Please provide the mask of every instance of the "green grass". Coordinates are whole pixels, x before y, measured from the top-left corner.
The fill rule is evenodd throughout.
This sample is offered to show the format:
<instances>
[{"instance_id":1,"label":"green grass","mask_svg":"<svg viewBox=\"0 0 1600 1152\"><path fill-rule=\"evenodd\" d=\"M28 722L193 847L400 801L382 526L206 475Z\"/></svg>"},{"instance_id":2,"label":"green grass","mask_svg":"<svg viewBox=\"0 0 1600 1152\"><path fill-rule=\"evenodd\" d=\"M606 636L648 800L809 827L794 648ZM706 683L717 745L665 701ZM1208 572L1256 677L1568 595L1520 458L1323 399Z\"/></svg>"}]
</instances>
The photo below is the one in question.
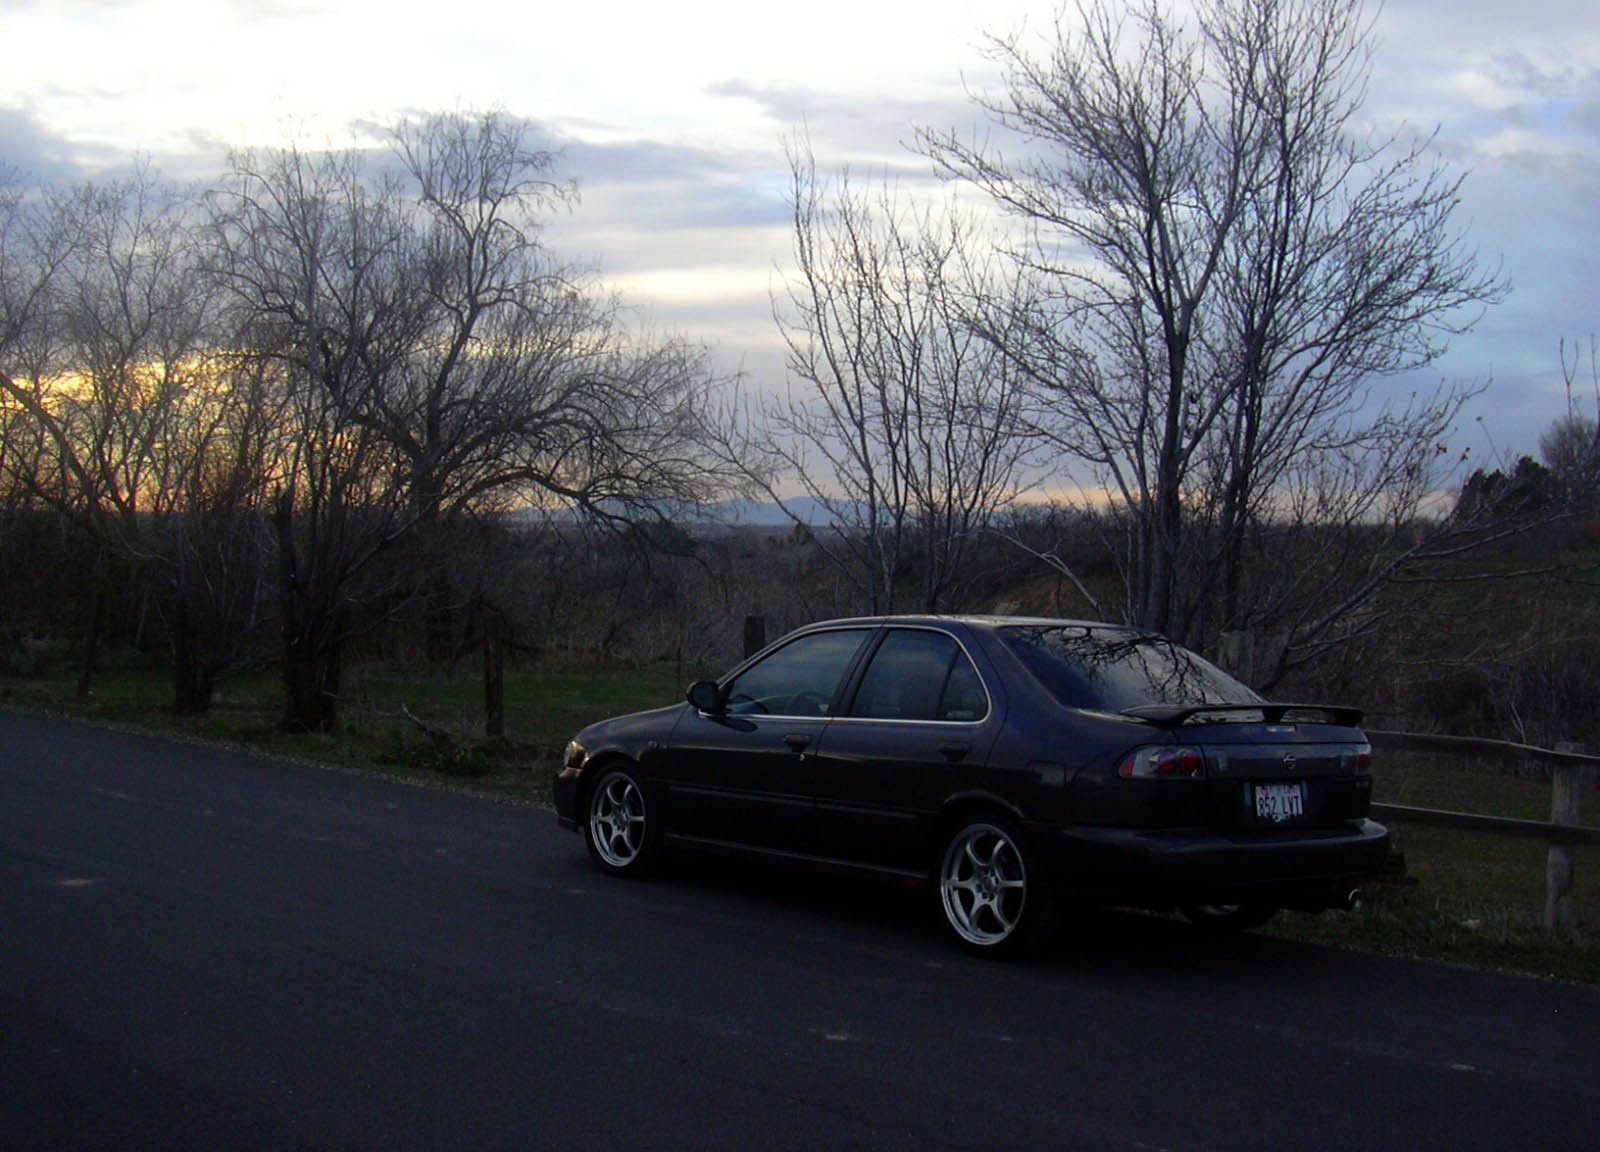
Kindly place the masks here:
<instances>
[{"instance_id":1,"label":"green grass","mask_svg":"<svg viewBox=\"0 0 1600 1152\"><path fill-rule=\"evenodd\" d=\"M1334 912L1315 917L1285 913L1269 929L1280 935L1392 954L1421 956L1600 985L1600 848L1574 848L1575 880L1573 897L1580 933L1559 938L1542 928L1547 847L1541 841L1403 824L1390 825L1407 867L1402 881L1365 886L1363 904L1352 913Z\"/></svg>"},{"instance_id":2,"label":"green grass","mask_svg":"<svg viewBox=\"0 0 1600 1152\"><path fill-rule=\"evenodd\" d=\"M358 670L348 675L337 734L281 732L282 689L270 672L232 676L218 689L209 715L183 718L170 712L171 686L167 671L130 662L99 673L87 701L75 697L75 676L63 673L22 681L0 680L0 700L92 719L247 747L267 753L435 783L447 783L502 797L537 803L549 802L551 781L567 741L585 724L616 714L664 705L681 698L680 670L673 666L638 669L610 667L544 668L506 674L505 740L485 740L482 680L468 673L429 675L379 667Z\"/></svg>"},{"instance_id":3,"label":"green grass","mask_svg":"<svg viewBox=\"0 0 1600 1152\"><path fill-rule=\"evenodd\" d=\"M1551 786L1548 779L1520 776L1503 765L1453 756L1382 752L1375 768L1375 800L1385 803L1544 821L1551 818ZM1600 810L1592 805L1588 823L1595 823Z\"/></svg>"},{"instance_id":4,"label":"green grass","mask_svg":"<svg viewBox=\"0 0 1600 1152\"><path fill-rule=\"evenodd\" d=\"M1353 913L1281 917L1272 930L1280 934L1398 954L1417 955L1600 984L1600 847L1575 847L1572 904L1578 932L1557 938L1543 928L1548 848L1544 841L1391 821L1396 851L1404 858L1405 874L1397 882L1368 885L1363 905ZM1379 802L1543 821L1550 820L1551 783L1522 777L1495 765L1474 765L1451 756L1385 755L1376 767L1375 798ZM1600 824L1600 798L1591 794L1582 821L1588 825Z\"/></svg>"},{"instance_id":5,"label":"green grass","mask_svg":"<svg viewBox=\"0 0 1600 1152\"><path fill-rule=\"evenodd\" d=\"M172 688L164 669L132 661L100 674L89 701L75 699L73 677L64 673L30 680L0 680L0 700L201 739L533 803L549 803L551 780L567 740L584 725L607 716L671 703L679 699L694 669L550 666L506 674L506 740L482 740L482 686L475 674L423 675L405 669L374 667L354 670L348 678L339 734L288 735L278 730L282 693L276 678L266 673L233 677L220 688L211 714L198 718L176 717L167 708ZM1427 957L1600 984L1600 848L1575 848L1574 906L1580 933L1559 939L1542 929L1547 849L1543 842L1398 823L1392 828L1406 868L1398 882L1371 885L1359 910L1314 917L1285 913L1268 930L1279 935L1388 953ZM1491 768L1472 769L1432 756L1385 756L1378 765L1374 795L1382 802L1548 820L1551 785ZM1584 822L1600 824L1600 796L1589 794ZM434 740L405 715L407 711L444 739Z\"/></svg>"}]
</instances>

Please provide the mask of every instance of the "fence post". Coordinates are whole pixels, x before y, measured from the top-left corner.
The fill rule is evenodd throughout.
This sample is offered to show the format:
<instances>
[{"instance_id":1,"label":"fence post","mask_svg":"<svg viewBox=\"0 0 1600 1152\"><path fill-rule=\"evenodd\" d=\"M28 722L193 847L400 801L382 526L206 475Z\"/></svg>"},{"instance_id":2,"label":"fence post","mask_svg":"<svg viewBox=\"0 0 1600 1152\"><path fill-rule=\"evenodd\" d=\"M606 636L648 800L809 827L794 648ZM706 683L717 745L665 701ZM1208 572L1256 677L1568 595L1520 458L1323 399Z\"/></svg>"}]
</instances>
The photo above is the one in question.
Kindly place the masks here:
<instances>
[{"instance_id":1,"label":"fence post","mask_svg":"<svg viewBox=\"0 0 1600 1152\"><path fill-rule=\"evenodd\" d=\"M505 697L504 684L506 625L505 620L497 610L487 609L482 612L482 628L484 667L484 730L486 738L494 740L504 739Z\"/></svg>"},{"instance_id":2,"label":"fence post","mask_svg":"<svg viewBox=\"0 0 1600 1152\"><path fill-rule=\"evenodd\" d=\"M744 654L747 659L766 646L766 624L765 617L761 615L746 615L744 622L743 636Z\"/></svg>"},{"instance_id":3,"label":"fence post","mask_svg":"<svg viewBox=\"0 0 1600 1152\"><path fill-rule=\"evenodd\" d=\"M1252 683L1254 679L1255 633L1251 630L1223 631L1219 637L1218 662L1224 670L1247 684Z\"/></svg>"},{"instance_id":4,"label":"fence post","mask_svg":"<svg viewBox=\"0 0 1600 1152\"><path fill-rule=\"evenodd\" d=\"M1574 865L1570 845L1552 843L1547 850L1547 890L1544 917L1546 930L1568 932L1576 928L1571 895L1574 881ZM1580 822L1582 792L1586 774L1585 766L1573 764L1554 764L1552 768L1552 806L1551 819L1553 823L1574 825ZM1556 752L1581 753L1585 750L1581 743L1566 741L1555 744Z\"/></svg>"}]
</instances>

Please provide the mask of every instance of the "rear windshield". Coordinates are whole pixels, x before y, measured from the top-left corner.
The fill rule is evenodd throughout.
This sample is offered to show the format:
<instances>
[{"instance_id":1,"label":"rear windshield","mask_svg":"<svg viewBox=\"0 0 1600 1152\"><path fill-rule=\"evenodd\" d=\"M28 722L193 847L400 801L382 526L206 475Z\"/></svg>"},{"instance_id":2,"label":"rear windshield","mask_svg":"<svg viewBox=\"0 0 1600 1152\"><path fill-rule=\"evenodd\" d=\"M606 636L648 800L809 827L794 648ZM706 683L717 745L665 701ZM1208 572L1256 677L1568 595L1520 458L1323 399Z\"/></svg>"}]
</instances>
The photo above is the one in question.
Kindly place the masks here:
<instances>
[{"instance_id":1,"label":"rear windshield","mask_svg":"<svg viewBox=\"0 0 1600 1152\"><path fill-rule=\"evenodd\" d=\"M1142 705L1255 704L1263 702L1252 690L1192 652L1160 636L1113 628L1095 628L1079 625L1017 625L998 630L1004 643L1060 703L1069 707L1117 712Z\"/></svg>"}]
</instances>

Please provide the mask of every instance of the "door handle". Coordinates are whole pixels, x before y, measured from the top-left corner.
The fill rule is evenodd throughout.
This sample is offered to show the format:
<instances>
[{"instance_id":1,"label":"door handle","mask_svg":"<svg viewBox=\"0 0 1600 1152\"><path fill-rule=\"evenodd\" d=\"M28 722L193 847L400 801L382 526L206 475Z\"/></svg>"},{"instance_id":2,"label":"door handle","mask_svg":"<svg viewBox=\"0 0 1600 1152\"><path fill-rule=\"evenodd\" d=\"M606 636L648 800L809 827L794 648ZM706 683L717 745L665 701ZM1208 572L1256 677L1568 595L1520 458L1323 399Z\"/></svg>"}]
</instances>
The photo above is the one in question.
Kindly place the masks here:
<instances>
[{"instance_id":1,"label":"door handle","mask_svg":"<svg viewBox=\"0 0 1600 1152\"><path fill-rule=\"evenodd\" d=\"M804 734L788 734L783 737L783 742L794 751L803 753L811 741L811 737Z\"/></svg>"},{"instance_id":2,"label":"door handle","mask_svg":"<svg viewBox=\"0 0 1600 1152\"><path fill-rule=\"evenodd\" d=\"M952 761L960 761L970 750L970 744L965 742L947 742L940 745L939 749L946 759Z\"/></svg>"}]
</instances>

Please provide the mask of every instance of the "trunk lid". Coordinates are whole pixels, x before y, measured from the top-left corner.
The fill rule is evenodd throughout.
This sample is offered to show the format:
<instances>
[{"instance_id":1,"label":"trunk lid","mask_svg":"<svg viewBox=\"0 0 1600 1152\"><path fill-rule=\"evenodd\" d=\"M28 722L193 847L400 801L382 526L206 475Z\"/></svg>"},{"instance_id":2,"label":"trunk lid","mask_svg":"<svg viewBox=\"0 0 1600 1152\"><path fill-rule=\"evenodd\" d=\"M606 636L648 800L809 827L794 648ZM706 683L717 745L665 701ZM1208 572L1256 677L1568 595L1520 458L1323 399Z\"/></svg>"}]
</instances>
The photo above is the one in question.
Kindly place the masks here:
<instances>
[{"instance_id":1,"label":"trunk lid","mask_svg":"<svg viewBox=\"0 0 1600 1152\"><path fill-rule=\"evenodd\" d=\"M1173 742L1199 747L1204 756L1212 825L1219 830L1243 834L1270 834L1274 831L1335 826L1367 815L1371 803L1370 744L1357 726L1361 714L1353 709L1292 705L1184 707L1159 706L1129 710L1128 714L1169 730Z\"/></svg>"}]
</instances>

